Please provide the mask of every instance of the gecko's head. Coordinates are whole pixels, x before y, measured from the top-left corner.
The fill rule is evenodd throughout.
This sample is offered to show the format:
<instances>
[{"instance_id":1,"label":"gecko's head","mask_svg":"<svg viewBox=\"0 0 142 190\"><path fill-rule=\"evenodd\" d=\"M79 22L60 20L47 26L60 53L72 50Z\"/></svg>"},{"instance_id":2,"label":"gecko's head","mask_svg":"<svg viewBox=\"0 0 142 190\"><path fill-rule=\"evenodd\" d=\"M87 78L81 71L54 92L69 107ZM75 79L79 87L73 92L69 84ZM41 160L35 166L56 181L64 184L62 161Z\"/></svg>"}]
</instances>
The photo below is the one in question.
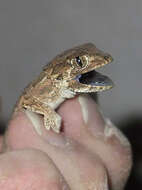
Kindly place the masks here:
<instances>
[{"instance_id":1,"label":"gecko's head","mask_svg":"<svg viewBox=\"0 0 142 190\"><path fill-rule=\"evenodd\" d=\"M102 67L107 64L111 62L113 60L111 56L97 49L93 44L89 43L87 44L81 45L66 51L59 55L53 60L52 65L54 67L53 72L56 71L59 75L59 79L62 80L67 80L72 88L76 89L76 93L80 88L80 92L83 92L83 88L85 92L92 92L101 91L112 88L113 84L111 80L108 77L101 74L95 71L98 68Z\"/></svg>"}]
</instances>

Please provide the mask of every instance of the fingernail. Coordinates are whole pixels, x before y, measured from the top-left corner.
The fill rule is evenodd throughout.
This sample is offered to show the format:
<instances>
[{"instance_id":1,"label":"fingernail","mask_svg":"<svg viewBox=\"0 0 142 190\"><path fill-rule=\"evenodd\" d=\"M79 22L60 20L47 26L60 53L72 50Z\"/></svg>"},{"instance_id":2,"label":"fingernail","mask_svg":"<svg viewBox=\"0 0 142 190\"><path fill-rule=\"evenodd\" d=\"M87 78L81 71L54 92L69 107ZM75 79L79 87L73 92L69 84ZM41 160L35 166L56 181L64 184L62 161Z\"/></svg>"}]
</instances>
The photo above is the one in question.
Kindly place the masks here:
<instances>
[{"instance_id":1,"label":"fingernail","mask_svg":"<svg viewBox=\"0 0 142 190\"><path fill-rule=\"evenodd\" d=\"M107 139L112 138L110 137L114 136L119 140L122 145L127 147L131 145L130 144L128 140L122 132L112 123L110 119L106 118L105 121L106 124L105 125L104 134Z\"/></svg>"},{"instance_id":2,"label":"fingernail","mask_svg":"<svg viewBox=\"0 0 142 190\"><path fill-rule=\"evenodd\" d=\"M78 98L79 103L80 103L82 114L82 115L84 122L88 128L89 129L96 134L97 133L103 133L104 129L104 121L99 108L98 109L98 105L95 102L90 96L86 95L80 95Z\"/></svg>"},{"instance_id":3,"label":"fingernail","mask_svg":"<svg viewBox=\"0 0 142 190\"><path fill-rule=\"evenodd\" d=\"M104 176L104 180L103 180L101 184L100 182L99 189L105 190L109 190L108 179L108 177L106 173Z\"/></svg>"},{"instance_id":4,"label":"fingernail","mask_svg":"<svg viewBox=\"0 0 142 190\"><path fill-rule=\"evenodd\" d=\"M33 125L36 132L40 135L42 135L41 126L42 126L42 122L39 116L36 114L28 110L25 110L25 113L26 115Z\"/></svg>"},{"instance_id":5,"label":"fingernail","mask_svg":"<svg viewBox=\"0 0 142 190\"><path fill-rule=\"evenodd\" d=\"M82 115L85 123L87 124L89 119L89 114L88 111L89 113L88 106L88 102L87 98L89 98L85 95L80 95L78 98L80 105L81 105Z\"/></svg>"},{"instance_id":6,"label":"fingernail","mask_svg":"<svg viewBox=\"0 0 142 190\"><path fill-rule=\"evenodd\" d=\"M28 110L26 110L25 113L28 118L31 122L37 134L41 136L44 141L45 141L51 145L53 145L59 147L66 147L70 145L71 141L60 133L55 133L55 132L51 130L53 129L48 130L44 127L42 119L39 115Z\"/></svg>"},{"instance_id":7,"label":"fingernail","mask_svg":"<svg viewBox=\"0 0 142 190\"><path fill-rule=\"evenodd\" d=\"M108 177L106 173L103 174L105 175L102 175L100 179L95 181L96 182L92 181L88 186L88 189L91 190L98 190L96 189L101 190L109 190L108 179Z\"/></svg>"}]
</instances>

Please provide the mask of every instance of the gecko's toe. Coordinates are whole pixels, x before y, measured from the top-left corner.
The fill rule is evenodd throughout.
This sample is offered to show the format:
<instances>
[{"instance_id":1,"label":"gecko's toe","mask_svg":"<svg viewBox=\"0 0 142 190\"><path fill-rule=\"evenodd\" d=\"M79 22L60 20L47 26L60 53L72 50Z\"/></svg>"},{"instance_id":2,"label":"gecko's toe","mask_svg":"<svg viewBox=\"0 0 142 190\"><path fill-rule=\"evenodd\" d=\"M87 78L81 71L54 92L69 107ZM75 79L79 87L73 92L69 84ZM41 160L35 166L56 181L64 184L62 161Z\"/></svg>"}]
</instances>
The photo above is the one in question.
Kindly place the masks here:
<instances>
[{"instance_id":1,"label":"gecko's toe","mask_svg":"<svg viewBox=\"0 0 142 190\"><path fill-rule=\"evenodd\" d=\"M60 131L61 125L61 117L58 115L55 116L57 117L50 119L45 117L44 120L44 125L47 130L51 130L49 129L53 128L51 129L57 133L61 132Z\"/></svg>"}]
</instances>

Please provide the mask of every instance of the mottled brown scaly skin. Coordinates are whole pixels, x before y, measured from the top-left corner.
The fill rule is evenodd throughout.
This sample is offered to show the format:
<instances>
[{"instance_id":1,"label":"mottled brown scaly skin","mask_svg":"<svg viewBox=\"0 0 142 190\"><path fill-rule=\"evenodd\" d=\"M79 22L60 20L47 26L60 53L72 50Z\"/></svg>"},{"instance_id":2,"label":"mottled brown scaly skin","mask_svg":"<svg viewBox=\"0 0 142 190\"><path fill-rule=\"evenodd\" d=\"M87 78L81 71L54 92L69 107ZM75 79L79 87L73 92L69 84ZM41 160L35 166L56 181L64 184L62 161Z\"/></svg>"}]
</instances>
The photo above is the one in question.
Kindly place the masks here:
<instances>
[{"instance_id":1,"label":"mottled brown scaly skin","mask_svg":"<svg viewBox=\"0 0 142 190\"><path fill-rule=\"evenodd\" d=\"M99 86L94 86L80 83L80 82L74 79L81 74L86 73L95 69L103 66L111 62L112 58L110 55L106 54L99 50L92 44L88 43L68 50L57 56L48 64L44 68L38 78L29 84L22 95L19 99L17 104L15 108L15 112L16 112L24 108L33 112L40 114L44 116L44 124L47 130L51 128L56 132L60 132L61 121L61 117L54 111L65 99L72 98L76 95L81 93L85 93L96 92L105 90L110 89L113 85ZM81 64L78 64L76 60L77 56L81 60Z\"/></svg>"}]
</instances>

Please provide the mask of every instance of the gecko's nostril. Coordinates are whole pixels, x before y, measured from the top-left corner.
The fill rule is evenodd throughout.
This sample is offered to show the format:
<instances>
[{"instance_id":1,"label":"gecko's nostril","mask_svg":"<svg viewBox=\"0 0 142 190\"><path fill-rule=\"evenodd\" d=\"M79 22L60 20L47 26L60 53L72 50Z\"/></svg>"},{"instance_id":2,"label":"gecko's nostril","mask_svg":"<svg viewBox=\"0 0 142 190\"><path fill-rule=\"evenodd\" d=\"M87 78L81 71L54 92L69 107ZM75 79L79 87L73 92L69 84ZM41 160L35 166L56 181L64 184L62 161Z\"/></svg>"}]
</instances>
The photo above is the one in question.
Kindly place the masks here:
<instances>
[{"instance_id":1,"label":"gecko's nostril","mask_svg":"<svg viewBox=\"0 0 142 190\"><path fill-rule=\"evenodd\" d=\"M109 55L105 55L104 58L106 61L111 62L113 61L113 58L108 54Z\"/></svg>"}]
</instances>

